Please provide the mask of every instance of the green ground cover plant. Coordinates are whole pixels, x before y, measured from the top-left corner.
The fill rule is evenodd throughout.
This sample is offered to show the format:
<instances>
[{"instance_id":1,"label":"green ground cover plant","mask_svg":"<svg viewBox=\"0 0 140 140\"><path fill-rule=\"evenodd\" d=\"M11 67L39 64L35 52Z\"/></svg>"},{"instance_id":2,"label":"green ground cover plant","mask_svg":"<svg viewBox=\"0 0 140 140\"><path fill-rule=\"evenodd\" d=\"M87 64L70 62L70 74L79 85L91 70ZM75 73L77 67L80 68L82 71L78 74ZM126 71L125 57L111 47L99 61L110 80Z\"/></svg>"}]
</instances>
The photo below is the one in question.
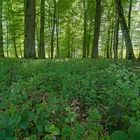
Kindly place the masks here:
<instances>
[{"instance_id":1,"label":"green ground cover plant","mask_svg":"<svg viewBox=\"0 0 140 140\"><path fill-rule=\"evenodd\" d=\"M0 62L0 140L55 140L53 139L61 140L140 140L140 65L136 62L125 60L119 60L114 62L113 60L92 60L88 59L82 60L74 60L76 59L68 60L47 60L5 59L1 59Z\"/></svg>"}]
</instances>

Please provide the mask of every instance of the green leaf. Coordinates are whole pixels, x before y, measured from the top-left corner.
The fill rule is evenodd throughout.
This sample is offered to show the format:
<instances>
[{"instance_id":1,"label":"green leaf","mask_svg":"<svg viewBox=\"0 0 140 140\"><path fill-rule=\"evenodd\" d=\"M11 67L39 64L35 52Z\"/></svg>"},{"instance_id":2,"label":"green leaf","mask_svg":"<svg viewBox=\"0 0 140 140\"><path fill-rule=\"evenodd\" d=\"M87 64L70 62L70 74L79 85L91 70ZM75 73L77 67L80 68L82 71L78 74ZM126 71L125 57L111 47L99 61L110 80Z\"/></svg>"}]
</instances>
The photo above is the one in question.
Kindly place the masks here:
<instances>
[{"instance_id":1,"label":"green leaf","mask_svg":"<svg viewBox=\"0 0 140 140\"><path fill-rule=\"evenodd\" d=\"M96 121L102 117L100 115L98 109L94 108L90 108L89 111L89 119L88 117L89 121Z\"/></svg>"},{"instance_id":2,"label":"green leaf","mask_svg":"<svg viewBox=\"0 0 140 140\"><path fill-rule=\"evenodd\" d=\"M54 140L54 136L50 135L46 135L44 138L44 140Z\"/></svg>"},{"instance_id":3,"label":"green leaf","mask_svg":"<svg viewBox=\"0 0 140 140\"><path fill-rule=\"evenodd\" d=\"M59 135L60 134L60 130L56 127L55 126L54 124L50 125L49 124L45 126L45 130L50 133L54 135Z\"/></svg>"},{"instance_id":4,"label":"green leaf","mask_svg":"<svg viewBox=\"0 0 140 140\"><path fill-rule=\"evenodd\" d=\"M0 130L0 139L3 139L1 140L5 139L6 135L6 130Z\"/></svg>"},{"instance_id":5,"label":"green leaf","mask_svg":"<svg viewBox=\"0 0 140 140\"><path fill-rule=\"evenodd\" d=\"M140 140L140 124L136 125L131 125L128 130L128 133L129 135L132 140Z\"/></svg>"},{"instance_id":6,"label":"green leaf","mask_svg":"<svg viewBox=\"0 0 140 140\"><path fill-rule=\"evenodd\" d=\"M59 135L60 134L60 130L56 127L54 126L56 125L51 125L50 128L50 132L51 132L55 135Z\"/></svg>"},{"instance_id":7,"label":"green leaf","mask_svg":"<svg viewBox=\"0 0 140 140\"><path fill-rule=\"evenodd\" d=\"M25 138L25 140L36 140L37 139L36 135L32 135L30 136Z\"/></svg>"},{"instance_id":8,"label":"green leaf","mask_svg":"<svg viewBox=\"0 0 140 140\"><path fill-rule=\"evenodd\" d=\"M43 124L38 123L37 125L37 129L40 134L43 130Z\"/></svg>"},{"instance_id":9,"label":"green leaf","mask_svg":"<svg viewBox=\"0 0 140 140\"><path fill-rule=\"evenodd\" d=\"M128 135L124 132L120 130L118 130L114 132L111 137L112 139L113 140L129 140L128 137Z\"/></svg>"},{"instance_id":10,"label":"green leaf","mask_svg":"<svg viewBox=\"0 0 140 140\"><path fill-rule=\"evenodd\" d=\"M4 113L1 113L0 116L0 128L6 128L9 120L9 118L8 114Z\"/></svg>"},{"instance_id":11,"label":"green leaf","mask_svg":"<svg viewBox=\"0 0 140 140\"><path fill-rule=\"evenodd\" d=\"M62 130L61 134L66 138L70 138L72 133L72 132L71 128L67 125L66 124Z\"/></svg>"},{"instance_id":12,"label":"green leaf","mask_svg":"<svg viewBox=\"0 0 140 140\"><path fill-rule=\"evenodd\" d=\"M85 130L85 127L83 125L79 124L77 124L76 127L76 134L79 135L83 134Z\"/></svg>"}]
</instances>

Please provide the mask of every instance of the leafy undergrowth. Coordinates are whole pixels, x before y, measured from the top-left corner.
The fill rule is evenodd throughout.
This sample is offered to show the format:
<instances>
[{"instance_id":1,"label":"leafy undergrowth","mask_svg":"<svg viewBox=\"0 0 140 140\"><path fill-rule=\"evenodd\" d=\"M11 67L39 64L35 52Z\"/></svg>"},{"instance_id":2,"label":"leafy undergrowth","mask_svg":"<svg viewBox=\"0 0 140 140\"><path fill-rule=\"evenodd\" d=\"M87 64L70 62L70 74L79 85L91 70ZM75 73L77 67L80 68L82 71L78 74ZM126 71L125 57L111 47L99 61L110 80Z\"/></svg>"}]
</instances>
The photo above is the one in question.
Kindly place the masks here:
<instances>
[{"instance_id":1,"label":"leafy undergrowth","mask_svg":"<svg viewBox=\"0 0 140 140\"><path fill-rule=\"evenodd\" d=\"M140 140L140 70L140 66L134 64L130 61L117 61L115 62L111 60L67 60L33 60L1 59L0 62L0 139L3 140L67 140Z\"/></svg>"}]
</instances>

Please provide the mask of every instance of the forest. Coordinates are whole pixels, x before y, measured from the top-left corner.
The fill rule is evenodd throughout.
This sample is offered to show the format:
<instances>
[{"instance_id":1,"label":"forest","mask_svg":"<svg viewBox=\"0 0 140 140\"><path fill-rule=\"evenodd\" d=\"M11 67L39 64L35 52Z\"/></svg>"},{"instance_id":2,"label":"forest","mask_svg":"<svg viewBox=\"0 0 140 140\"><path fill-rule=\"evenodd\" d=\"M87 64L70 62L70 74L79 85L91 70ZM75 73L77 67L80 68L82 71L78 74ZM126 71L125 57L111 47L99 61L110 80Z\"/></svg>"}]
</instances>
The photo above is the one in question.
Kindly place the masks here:
<instances>
[{"instance_id":1,"label":"forest","mask_svg":"<svg viewBox=\"0 0 140 140\"><path fill-rule=\"evenodd\" d=\"M140 34L140 0L0 0L0 140L140 140L140 44L139 40Z\"/></svg>"}]
</instances>

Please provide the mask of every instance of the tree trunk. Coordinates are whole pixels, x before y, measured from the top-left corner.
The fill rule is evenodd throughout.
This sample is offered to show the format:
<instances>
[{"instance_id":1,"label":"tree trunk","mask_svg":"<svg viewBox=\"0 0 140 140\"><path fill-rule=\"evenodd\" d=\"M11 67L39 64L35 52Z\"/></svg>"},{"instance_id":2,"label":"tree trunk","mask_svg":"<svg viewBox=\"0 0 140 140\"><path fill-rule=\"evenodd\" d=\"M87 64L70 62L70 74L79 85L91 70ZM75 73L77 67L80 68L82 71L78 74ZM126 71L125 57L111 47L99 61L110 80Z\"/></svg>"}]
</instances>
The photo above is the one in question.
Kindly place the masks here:
<instances>
[{"instance_id":1,"label":"tree trunk","mask_svg":"<svg viewBox=\"0 0 140 140\"><path fill-rule=\"evenodd\" d=\"M35 37L36 46L39 47L37 49L37 53L39 56L39 52L40 38L40 14L38 12L36 15L36 28L35 32L36 36Z\"/></svg>"},{"instance_id":2,"label":"tree trunk","mask_svg":"<svg viewBox=\"0 0 140 140\"><path fill-rule=\"evenodd\" d=\"M115 6L115 18L114 22L115 20L114 29L114 38L113 43L114 55L114 59L118 59L118 40L119 26L119 18L116 5Z\"/></svg>"},{"instance_id":3,"label":"tree trunk","mask_svg":"<svg viewBox=\"0 0 140 140\"><path fill-rule=\"evenodd\" d=\"M24 48L24 57L27 58L34 58L36 57L35 46L35 27L36 11L36 5L35 0L24 0L25 20L25 33Z\"/></svg>"},{"instance_id":4,"label":"tree trunk","mask_svg":"<svg viewBox=\"0 0 140 140\"><path fill-rule=\"evenodd\" d=\"M13 39L14 51L15 57L18 58L18 54L17 49L16 42L15 29L13 32Z\"/></svg>"},{"instance_id":5,"label":"tree trunk","mask_svg":"<svg viewBox=\"0 0 140 140\"><path fill-rule=\"evenodd\" d=\"M9 56L9 37L8 26L8 22L6 18L6 25L7 23L6 28L6 52L8 58Z\"/></svg>"},{"instance_id":6,"label":"tree trunk","mask_svg":"<svg viewBox=\"0 0 140 140\"><path fill-rule=\"evenodd\" d=\"M68 23L67 29L68 27L67 32L67 42L68 48L67 57L70 58L71 56L71 40L70 33L71 35L70 28L70 24Z\"/></svg>"},{"instance_id":7,"label":"tree trunk","mask_svg":"<svg viewBox=\"0 0 140 140\"><path fill-rule=\"evenodd\" d=\"M21 42L19 46L20 52L20 57L22 58L23 57L22 52L22 46Z\"/></svg>"},{"instance_id":8,"label":"tree trunk","mask_svg":"<svg viewBox=\"0 0 140 140\"><path fill-rule=\"evenodd\" d=\"M110 39L111 35L110 26L108 28L107 36L106 49L106 57L109 58L110 58Z\"/></svg>"},{"instance_id":9,"label":"tree trunk","mask_svg":"<svg viewBox=\"0 0 140 140\"><path fill-rule=\"evenodd\" d=\"M113 30L114 26L114 20L112 18L111 23L111 29L110 42L110 58L112 58L112 53L113 45L113 41L114 37L113 34L114 28Z\"/></svg>"},{"instance_id":10,"label":"tree trunk","mask_svg":"<svg viewBox=\"0 0 140 140\"><path fill-rule=\"evenodd\" d=\"M56 0L54 0L54 9L53 20L52 29L51 42L51 59L53 59L54 55L54 35L55 31L56 19Z\"/></svg>"},{"instance_id":11,"label":"tree trunk","mask_svg":"<svg viewBox=\"0 0 140 140\"><path fill-rule=\"evenodd\" d=\"M3 32L2 19L2 0L0 0L0 57L4 57L4 53L3 42Z\"/></svg>"},{"instance_id":12,"label":"tree trunk","mask_svg":"<svg viewBox=\"0 0 140 140\"><path fill-rule=\"evenodd\" d=\"M124 43L124 39L122 37L121 44L121 59L123 59L123 55Z\"/></svg>"},{"instance_id":13,"label":"tree trunk","mask_svg":"<svg viewBox=\"0 0 140 140\"><path fill-rule=\"evenodd\" d=\"M45 0L41 0L41 3L40 10L41 8L40 13L41 13L40 18L40 39L38 51L38 57L44 59L45 57L45 49L44 36L44 32L45 18Z\"/></svg>"},{"instance_id":14,"label":"tree trunk","mask_svg":"<svg viewBox=\"0 0 140 140\"><path fill-rule=\"evenodd\" d=\"M135 58L134 55L132 44L129 32L129 29L128 29L124 14L123 8L121 2L121 0L115 0L115 3L119 17L119 19L123 35L125 41L126 49L126 58L129 59L134 59Z\"/></svg>"},{"instance_id":15,"label":"tree trunk","mask_svg":"<svg viewBox=\"0 0 140 140\"><path fill-rule=\"evenodd\" d=\"M130 0L129 10L128 15L128 28L130 34L131 22L131 16L132 8L133 0Z\"/></svg>"},{"instance_id":16,"label":"tree trunk","mask_svg":"<svg viewBox=\"0 0 140 140\"><path fill-rule=\"evenodd\" d=\"M83 58L86 58L87 44L87 15L86 4L86 0L83 0L83 4L84 18L84 28L83 41Z\"/></svg>"},{"instance_id":17,"label":"tree trunk","mask_svg":"<svg viewBox=\"0 0 140 140\"><path fill-rule=\"evenodd\" d=\"M102 10L101 5L101 1L103 0L96 0L96 8L95 21L94 36L92 50L92 57L94 58L98 58L99 57L98 52L99 54L98 49L99 45L98 47L99 41L100 30L101 18L101 12Z\"/></svg>"},{"instance_id":18,"label":"tree trunk","mask_svg":"<svg viewBox=\"0 0 140 140\"><path fill-rule=\"evenodd\" d=\"M56 55L57 53L56 57L59 58L60 56L59 43L59 14L57 13L56 26L56 32L57 38L57 42L56 46L57 44L56 49Z\"/></svg>"}]
</instances>

